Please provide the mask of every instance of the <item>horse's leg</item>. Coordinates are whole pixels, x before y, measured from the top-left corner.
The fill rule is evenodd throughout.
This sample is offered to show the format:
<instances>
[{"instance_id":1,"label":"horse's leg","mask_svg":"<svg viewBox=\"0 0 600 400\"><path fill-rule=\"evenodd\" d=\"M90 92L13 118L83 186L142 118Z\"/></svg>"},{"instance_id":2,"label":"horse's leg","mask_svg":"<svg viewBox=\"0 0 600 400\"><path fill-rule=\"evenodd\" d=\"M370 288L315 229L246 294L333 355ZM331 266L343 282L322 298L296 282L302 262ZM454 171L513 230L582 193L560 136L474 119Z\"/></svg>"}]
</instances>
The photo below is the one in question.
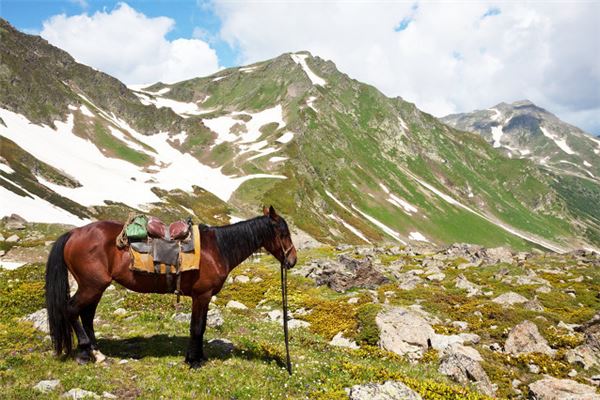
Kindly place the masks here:
<instances>
[{"instance_id":1,"label":"horse's leg","mask_svg":"<svg viewBox=\"0 0 600 400\"><path fill-rule=\"evenodd\" d=\"M102 295L104 288L100 289L93 287L84 287L80 282L80 286L74 296L69 300L67 310L69 319L77 337L78 343L76 359L80 364L95 360L92 350L92 346L96 340L92 330L90 337L84 327L93 324L93 314L86 308L91 307L94 311ZM80 321L80 315L84 325Z\"/></svg>"},{"instance_id":2,"label":"horse's leg","mask_svg":"<svg viewBox=\"0 0 600 400\"><path fill-rule=\"evenodd\" d=\"M192 295L192 314L190 326L190 340L186 355L185 361L190 365L190 368L199 368L205 360L203 349L203 336L205 331L208 308L211 297L211 291L198 295Z\"/></svg>"},{"instance_id":3,"label":"horse's leg","mask_svg":"<svg viewBox=\"0 0 600 400\"><path fill-rule=\"evenodd\" d=\"M82 309L80 314L83 328L91 342L91 346L92 350L97 350L98 348L93 325L93 321L95 316L97 306L99 302L95 302L88 305Z\"/></svg>"}]
</instances>

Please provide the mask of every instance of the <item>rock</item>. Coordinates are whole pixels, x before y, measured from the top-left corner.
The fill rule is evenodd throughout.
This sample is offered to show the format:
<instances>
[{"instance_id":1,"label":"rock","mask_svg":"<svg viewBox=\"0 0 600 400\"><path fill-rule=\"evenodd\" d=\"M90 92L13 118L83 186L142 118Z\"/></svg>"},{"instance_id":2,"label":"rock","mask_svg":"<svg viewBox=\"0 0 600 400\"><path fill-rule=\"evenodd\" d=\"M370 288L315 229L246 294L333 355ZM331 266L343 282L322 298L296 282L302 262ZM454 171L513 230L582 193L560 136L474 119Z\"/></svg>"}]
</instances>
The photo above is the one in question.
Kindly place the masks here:
<instances>
[{"instance_id":1,"label":"rock","mask_svg":"<svg viewBox=\"0 0 600 400\"><path fill-rule=\"evenodd\" d=\"M288 316L288 325L289 329L303 328L310 326L309 322L292 318L290 313ZM269 312L268 311L266 320L269 321L278 322L279 324L283 324L283 312L280 310L273 310Z\"/></svg>"},{"instance_id":2,"label":"rock","mask_svg":"<svg viewBox=\"0 0 600 400\"><path fill-rule=\"evenodd\" d=\"M234 300L230 300L226 305L227 308L240 309L247 309L248 307L240 302Z\"/></svg>"},{"instance_id":3,"label":"rock","mask_svg":"<svg viewBox=\"0 0 600 400\"><path fill-rule=\"evenodd\" d=\"M235 277L234 280L235 283L247 283L251 280L250 279L248 276L244 275L239 275Z\"/></svg>"},{"instance_id":4,"label":"rock","mask_svg":"<svg viewBox=\"0 0 600 400\"><path fill-rule=\"evenodd\" d=\"M207 344L221 355L224 356L228 355L232 353L234 349L234 346L232 342L226 339L221 339L217 338L208 341Z\"/></svg>"},{"instance_id":5,"label":"rock","mask_svg":"<svg viewBox=\"0 0 600 400\"><path fill-rule=\"evenodd\" d=\"M115 395L111 393L105 391L102 395L102 398L112 399L116 399L119 398Z\"/></svg>"},{"instance_id":6,"label":"rock","mask_svg":"<svg viewBox=\"0 0 600 400\"><path fill-rule=\"evenodd\" d=\"M577 371L575 369L571 369L567 375L572 378L576 377L577 375Z\"/></svg>"},{"instance_id":7,"label":"rock","mask_svg":"<svg viewBox=\"0 0 600 400\"><path fill-rule=\"evenodd\" d=\"M465 386L471 383L482 393L489 396L494 396L495 389L485 371L481 366L478 361L460 352L453 352L443 356L440 363L439 372L450 377L459 383Z\"/></svg>"},{"instance_id":8,"label":"rock","mask_svg":"<svg viewBox=\"0 0 600 400\"><path fill-rule=\"evenodd\" d=\"M251 280L252 283L259 283L263 281L264 280L260 277L253 277Z\"/></svg>"},{"instance_id":9,"label":"rock","mask_svg":"<svg viewBox=\"0 0 600 400\"><path fill-rule=\"evenodd\" d=\"M529 364L528 367L530 373L535 374L539 374L540 370L540 367L535 364Z\"/></svg>"},{"instance_id":10,"label":"rock","mask_svg":"<svg viewBox=\"0 0 600 400\"><path fill-rule=\"evenodd\" d=\"M6 239L6 242L12 243L16 243L16 242L20 241L20 237L15 234L14 234L10 236Z\"/></svg>"},{"instance_id":11,"label":"rock","mask_svg":"<svg viewBox=\"0 0 600 400\"><path fill-rule=\"evenodd\" d=\"M412 270L408 272L403 274L399 274L395 276L399 282L399 288L403 290L414 290L417 286L423 282L423 279L416 275Z\"/></svg>"},{"instance_id":12,"label":"rock","mask_svg":"<svg viewBox=\"0 0 600 400\"><path fill-rule=\"evenodd\" d=\"M468 329L469 324L467 322L463 321L453 321L451 324L451 326L462 331Z\"/></svg>"},{"instance_id":13,"label":"rock","mask_svg":"<svg viewBox=\"0 0 600 400\"><path fill-rule=\"evenodd\" d=\"M0 233L0 241L5 241L6 240L4 236Z\"/></svg>"},{"instance_id":14,"label":"rock","mask_svg":"<svg viewBox=\"0 0 600 400\"><path fill-rule=\"evenodd\" d=\"M21 230L26 229L26 225L27 221L23 218L17 214L13 214L9 217L2 218L5 222L5 228L9 230Z\"/></svg>"},{"instance_id":15,"label":"rock","mask_svg":"<svg viewBox=\"0 0 600 400\"><path fill-rule=\"evenodd\" d=\"M475 361L483 361L483 358L479 352L475 348L462 345L457 343L451 345L444 350L443 354L454 354L456 353L464 355Z\"/></svg>"},{"instance_id":16,"label":"rock","mask_svg":"<svg viewBox=\"0 0 600 400\"><path fill-rule=\"evenodd\" d=\"M507 292L493 299L492 301L498 304L509 306L516 304L524 303L528 301L528 299L519 294L518 294L514 292Z\"/></svg>"},{"instance_id":17,"label":"rock","mask_svg":"<svg viewBox=\"0 0 600 400\"><path fill-rule=\"evenodd\" d=\"M22 320L31 322L33 324L34 328L39 330L45 333L50 333L48 322L48 318L47 309L44 308L37 311L26 316Z\"/></svg>"},{"instance_id":18,"label":"rock","mask_svg":"<svg viewBox=\"0 0 600 400\"><path fill-rule=\"evenodd\" d=\"M537 326L532 322L526 320L515 326L510 332L505 344L505 351L514 355L532 353L540 353L552 355L556 352L550 348L545 338L542 337L538 330Z\"/></svg>"},{"instance_id":19,"label":"rock","mask_svg":"<svg viewBox=\"0 0 600 400\"><path fill-rule=\"evenodd\" d=\"M61 397L62 398L72 399L75 400L87 398L100 398L100 396L96 393L78 388L74 388L65 393L62 394Z\"/></svg>"},{"instance_id":20,"label":"rock","mask_svg":"<svg viewBox=\"0 0 600 400\"><path fill-rule=\"evenodd\" d=\"M123 308L118 308L112 313L115 315L122 316L127 315L127 310L126 310Z\"/></svg>"},{"instance_id":21,"label":"rock","mask_svg":"<svg viewBox=\"0 0 600 400\"><path fill-rule=\"evenodd\" d=\"M376 323L380 333L380 347L384 349L400 355L406 356L413 361L422 357L423 353L428 349L431 338L435 336L435 332L429 323L421 316L414 312L401 307L388 307L377 314L376 319Z\"/></svg>"},{"instance_id":22,"label":"rock","mask_svg":"<svg viewBox=\"0 0 600 400\"><path fill-rule=\"evenodd\" d=\"M188 323L191 321L191 313L177 313L173 315L172 319L177 322Z\"/></svg>"},{"instance_id":23,"label":"rock","mask_svg":"<svg viewBox=\"0 0 600 400\"><path fill-rule=\"evenodd\" d=\"M551 292L552 290L553 289L549 286L542 286L536 289L537 294L538 293L542 293L546 294Z\"/></svg>"},{"instance_id":24,"label":"rock","mask_svg":"<svg viewBox=\"0 0 600 400\"><path fill-rule=\"evenodd\" d=\"M350 400L421 400L422 397L402 383L395 381L387 381L382 384L371 383L363 385L356 385L349 389L348 394Z\"/></svg>"},{"instance_id":25,"label":"rock","mask_svg":"<svg viewBox=\"0 0 600 400\"><path fill-rule=\"evenodd\" d=\"M600 366L600 313L598 313L589 321L581 326L575 328L575 329L584 333L584 343L574 349L569 350L566 355L568 361L581 366L586 370L595 366Z\"/></svg>"},{"instance_id":26,"label":"rock","mask_svg":"<svg viewBox=\"0 0 600 400\"><path fill-rule=\"evenodd\" d=\"M529 385L529 399L534 400L596 400L600 399L600 395L596 394L596 391L594 387L576 382L568 379L559 379L552 377L545 377L545 378L537 381Z\"/></svg>"},{"instance_id":27,"label":"rock","mask_svg":"<svg viewBox=\"0 0 600 400\"><path fill-rule=\"evenodd\" d=\"M359 300L359 298L357 297L351 297L353 298L349 298L347 301L348 304L357 304Z\"/></svg>"},{"instance_id":28,"label":"rock","mask_svg":"<svg viewBox=\"0 0 600 400\"><path fill-rule=\"evenodd\" d=\"M52 391L56 389L60 384L60 380L43 380L39 382L32 388L35 390L43 393L47 393Z\"/></svg>"},{"instance_id":29,"label":"rock","mask_svg":"<svg viewBox=\"0 0 600 400\"><path fill-rule=\"evenodd\" d=\"M359 347L355 342L351 340L344 337L342 332L339 332L339 333L335 335L331 341L329 343L330 345L338 347L343 347L353 349L358 349Z\"/></svg>"},{"instance_id":30,"label":"rock","mask_svg":"<svg viewBox=\"0 0 600 400\"><path fill-rule=\"evenodd\" d=\"M467 291L467 297L477 296L482 294L482 292L479 286L469 281L465 276L461 274L456 278L455 282L455 286L460 289L463 289Z\"/></svg>"},{"instance_id":31,"label":"rock","mask_svg":"<svg viewBox=\"0 0 600 400\"><path fill-rule=\"evenodd\" d=\"M445 278L445 274L440 272L441 273L436 273L426 276L426 279L432 281L440 282L441 281Z\"/></svg>"},{"instance_id":32,"label":"rock","mask_svg":"<svg viewBox=\"0 0 600 400\"><path fill-rule=\"evenodd\" d=\"M506 263L513 264L513 254L511 250L505 247L497 247L495 248L490 248L485 250L485 264L491 264Z\"/></svg>"},{"instance_id":33,"label":"rock","mask_svg":"<svg viewBox=\"0 0 600 400\"><path fill-rule=\"evenodd\" d=\"M98 350L97 349L92 351L93 354L95 359L95 363L98 364L99 364L105 361L107 358L105 355Z\"/></svg>"},{"instance_id":34,"label":"rock","mask_svg":"<svg viewBox=\"0 0 600 400\"><path fill-rule=\"evenodd\" d=\"M207 326L211 328L217 328L221 327L224 323L224 320L222 314L220 310L216 308L213 308L208 310L207 317Z\"/></svg>"},{"instance_id":35,"label":"rock","mask_svg":"<svg viewBox=\"0 0 600 400\"><path fill-rule=\"evenodd\" d=\"M317 285L326 285L334 290L338 292L343 292L351 288L361 288L374 289L389 281L378 269L374 267L370 259L366 258L361 260L343 254L339 256L337 261L317 261L305 267L293 271L293 273L302 275L306 277L314 279Z\"/></svg>"},{"instance_id":36,"label":"rock","mask_svg":"<svg viewBox=\"0 0 600 400\"><path fill-rule=\"evenodd\" d=\"M288 321L288 325L289 329L306 328L310 326L310 323L306 321L295 319L289 319Z\"/></svg>"},{"instance_id":37,"label":"rock","mask_svg":"<svg viewBox=\"0 0 600 400\"><path fill-rule=\"evenodd\" d=\"M523 305L524 308L531 311L541 312L545 311L543 306L539 300L535 299L525 302Z\"/></svg>"},{"instance_id":38,"label":"rock","mask_svg":"<svg viewBox=\"0 0 600 400\"><path fill-rule=\"evenodd\" d=\"M458 335L445 335L435 334L430 337L430 343L431 347L438 351L443 350L450 346L454 344L464 344L464 339Z\"/></svg>"}]
</instances>

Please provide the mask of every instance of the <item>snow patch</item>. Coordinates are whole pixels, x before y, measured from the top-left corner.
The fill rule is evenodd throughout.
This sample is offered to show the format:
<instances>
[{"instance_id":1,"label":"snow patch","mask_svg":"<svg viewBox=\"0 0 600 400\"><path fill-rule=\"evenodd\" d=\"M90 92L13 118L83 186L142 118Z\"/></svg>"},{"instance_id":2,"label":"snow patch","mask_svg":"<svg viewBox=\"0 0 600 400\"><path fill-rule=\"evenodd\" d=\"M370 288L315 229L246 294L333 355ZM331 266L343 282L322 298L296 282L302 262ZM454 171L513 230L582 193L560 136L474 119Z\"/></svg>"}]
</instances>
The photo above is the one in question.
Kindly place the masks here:
<instances>
[{"instance_id":1,"label":"snow patch","mask_svg":"<svg viewBox=\"0 0 600 400\"><path fill-rule=\"evenodd\" d=\"M290 54L293 61L300 65L311 81L315 85L324 86L328 83L324 79L315 74L309 67L306 62L306 58L309 56L305 54Z\"/></svg>"},{"instance_id":2,"label":"snow patch","mask_svg":"<svg viewBox=\"0 0 600 400\"><path fill-rule=\"evenodd\" d=\"M498 126L494 126L491 128L493 141L493 148L497 148L501 147L501 139L504 133L501 125L496 125Z\"/></svg>"},{"instance_id":3,"label":"snow patch","mask_svg":"<svg viewBox=\"0 0 600 400\"><path fill-rule=\"evenodd\" d=\"M290 131L286 131L281 137L279 137L276 141L280 143L285 144L289 142L293 139L294 135L294 133Z\"/></svg>"},{"instance_id":4,"label":"snow patch","mask_svg":"<svg viewBox=\"0 0 600 400\"><path fill-rule=\"evenodd\" d=\"M408 126L403 119L399 116L398 115L398 120L400 124L406 133L407 131L408 133L409 129Z\"/></svg>"},{"instance_id":5,"label":"snow patch","mask_svg":"<svg viewBox=\"0 0 600 400\"><path fill-rule=\"evenodd\" d=\"M389 194L390 193L389 189L384 185L385 184L379 183L379 186L383 189L386 194Z\"/></svg>"},{"instance_id":6,"label":"snow patch","mask_svg":"<svg viewBox=\"0 0 600 400\"><path fill-rule=\"evenodd\" d=\"M147 101L154 105L158 108L166 107L171 109L177 114L184 118L188 118L193 115L200 115L209 113L214 111L214 109L200 109L196 103L187 103L161 97L156 97L153 99L147 96Z\"/></svg>"},{"instance_id":7,"label":"snow patch","mask_svg":"<svg viewBox=\"0 0 600 400\"><path fill-rule=\"evenodd\" d=\"M412 213L416 213L419 211L416 207L402 199L398 197L393 194L390 194L389 198L386 200L391 203L397 207L402 208L407 214L412 215Z\"/></svg>"},{"instance_id":8,"label":"snow patch","mask_svg":"<svg viewBox=\"0 0 600 400\"><path fill-rule=\"evenodd\" d=\"M315 100L316 102L317 97L315 96L310 96L307 100L306 105L311 108L316 112L318 112L317 108L314 105Z\"/></svg>"},{"instance_id":9,"label":"snow patch","mask_svg":"<svg viewBox=\"0 0 600 400\"><path fill-rule=\"evenodd\" d=\"M583 163L585 167L592 167L592 164L591 164L585 160L584 159Z\"/></svg>"},{"instance_id":10,"label":"snow patch","mask_svg":"<svg viewBox=\"0 0 600 400\"><path fill-rule=\"evenodd\" d=\"M274 163L275 163L289 159L287 158L289 157L284 157L277 156L269 158L269 162Z\"/></svg>"},{"instance_id":11,"label":"snow patch","mask_svg":"<svg viewBox=\"0 0 600 400\"><path fill-rule=\"evenodd\" d=\"M64 210L33 194L29 193L29 197L23 197L1 186L0 187L0 197L2 200L0 203L0 216L7 216L13 213L17 213L28 221L46 223L64 223L79 226L84 225L92 221L86 219L82 219Z\"/></svg>"},{"instance_id":12,"label":"snow patch","mask_svg":"<svg viewBox=\"0 0 600 400\"><path fill-rule=\"evenodd\" d=\"M79 108L79 109L83 115L90 117L95 117L95 116L89 109L86 105L82 104Z\"/></svg>"},{"instance_id":13,"label":"snow patch","mask_svg":"<svg viewBox=\"0 0 600 400\"><path fill-rule=\"evenodd\" d=\"M416 232L410 232L409 235L409 239L416 241L429 242L429 240L423 235L419 232L415 231Z\"/></svg>"},{"instance_id":14,"label":"snow patch","mask_svg":"<svg viewBox=\"0 0 600 400\"><path fill-rule=\"evenodd\" d=\"M371 244L371 242L366 238L362 232L361 232L356 228L345 221L341 218L333 214L329 214L328 217L340 223L359 238L368 243Z\"/></svg>"},{"instance_id":15,"label":"snow patch","mask_svg":"<svg viewBox=\"0 0 600 400\"><path fill-rule=\"evenodd\" d=\"M494 112L494 115L493 115L489 118L493 121L499 121L502 115L500 111L499 110L494 108L491 108L487 110Z\"/></svg>"},{"instance_id":16,"label":"snow patch","mask_svg":"<svg viewBox=\"0 0 600 400\"><path fill-rule=\"evenodd\" d=\"M211 80L214 82L220 81L220 80L224 79L230 75L223 75L225 76L220 76L213 79Z\"/></svg>"},{"instance_id":17,"label":"snow patch","mask_svg":"<svg viewBox=\"0 0 600 400\"><path fill-rule=\"evenodd\" d=\"M387 226L373 217L363 212L357 208L353 205L352 204L352 208L358 212L365 218L378 227L384 232L396 240L403 244L407 244L406 242L401 239L399 233L392 229Z\"/></svg>"},{"instance_id":18,"label":"snow patch","mask_svg":"<svg viewBox=\"0 0 600 400\"><path fill-rule=\"evenodd\" d=\"M0 171L4 172L8 174L11 174L15 172L10 166L1 162L0 163Z\"/></svg>"},{"instance_id":19,"label":"snow patch","mask_svg":"<svg viewBox=\"0 0 600 400\"><path fill-rule=\"evenodd\" d=\"M568 145L565 138L561 138L557 135L555 135L550 132L543 127L541 125L540 128L543 134L550 139L554 141L557 146L563 151L568 154L576 154Z\"/></svg>"},{"instance_id":20,"label":"snow patch","mask_svg":"<svg viewBox=\"0 0 600 400\"><path fill-rule=\"evenodd\" d=\"M328 191L326 189L326 195L336 202L339 206L348 212L352 214L353 214L351 210L349 209L340 201L332 194Z\"/></svg>"},{"instance_id":21,"label":"snow patch","mask_svg":"<svg viewBox=\"0 0 600 400\"><path fill-rule=\"evenodd\" d=\"M258 67L254 66L251 66L253 67L245 67L239 68L240 73L241 72L248 73L252 72Z\"/></svg>"}]
</instances>

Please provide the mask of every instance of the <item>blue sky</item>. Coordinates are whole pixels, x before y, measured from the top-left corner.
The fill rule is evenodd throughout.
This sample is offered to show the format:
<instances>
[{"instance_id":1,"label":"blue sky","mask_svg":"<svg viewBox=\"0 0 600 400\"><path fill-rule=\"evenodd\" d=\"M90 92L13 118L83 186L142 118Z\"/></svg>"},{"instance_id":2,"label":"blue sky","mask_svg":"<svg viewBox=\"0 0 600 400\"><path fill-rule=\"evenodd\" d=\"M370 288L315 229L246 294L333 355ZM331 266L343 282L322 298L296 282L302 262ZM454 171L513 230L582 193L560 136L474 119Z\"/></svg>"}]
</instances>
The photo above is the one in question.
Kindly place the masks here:
<instances>
[{"instance_id":1,"label":"blue sky","mask_svg":"<svg viewBox=\"0 0 600 400\"><path fill-rule=\"evenodd\" d=\"M52 44L67 51L78 61L108 73L128 84L150 84L158 81L173 82L214 73L225 67L243 65L275 57L283 53L304 50L334 62L339 69L354 78L373 85L389 96L400 96L435 116L488 108L500 103L527 99L591 133L600 134L600 23L600 1L509 2L496 0L466 2L329 0L325 1L158 0L101 1L85 0L0 0L0 15L19 29L29 33L38 33Z\"/></svg>"},{"instance_id":2,"label":"blue sky","mask_svg":"<svg viewBox=\"0 0 600 400\"><path fill-rule=\"evenodd\" d=\"M210 4L199 1L167 0L132 0L124 2L149 17L157 17L164 16L172 18L176 23L173 29L167 33L166 38L170 40L181 38L193 38L194 30L201 27L211 38L210 45L217 53L221 65L225 67L234 66L236 62L236 55L232 47L222 40L218 40L218 33L221 27L220 19L216 16ZM118 1L96 0L85 1L67 0L60 1L48 0L1 0L0 5L0 15L20 30L30 33L39 33L42 29L42 23L57 14L64 14L70 16L86 13L93 14L98 11L113 10L117 5Z\"/></svg>"}]
</instances>

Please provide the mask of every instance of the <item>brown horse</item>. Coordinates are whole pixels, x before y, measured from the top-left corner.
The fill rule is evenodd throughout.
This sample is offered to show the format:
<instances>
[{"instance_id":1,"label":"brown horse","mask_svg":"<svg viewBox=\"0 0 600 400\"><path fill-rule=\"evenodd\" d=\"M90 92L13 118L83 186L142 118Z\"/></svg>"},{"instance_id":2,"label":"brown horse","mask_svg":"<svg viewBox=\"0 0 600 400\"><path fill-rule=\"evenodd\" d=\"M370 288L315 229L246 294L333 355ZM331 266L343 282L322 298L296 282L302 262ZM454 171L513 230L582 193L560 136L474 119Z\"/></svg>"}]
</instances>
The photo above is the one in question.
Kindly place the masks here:
<instances>
[{"instance_id":1,"label":"brown horse","mask_svg":"<svg viewBox=\"0 0 600 400\"><path fill-rule=\"evenodd\" d=\"M122 223L107 221L99 221L71 230L58 238L51 250L46 267L46 303L48 312L50 332L55 351L59 356L64 350L68 355L72 349L72 329L77 337L78 343L76 359L80 362L95 360L93 352L97 347L93 324L96 309L104 291L113 280L133 291L147 293L166 293L170 291L165 275L159 275L135 272L130 269L131 257L127 248L118 249L115 242L123 227ZM190 326L190 339L185 360L193 368L199 367L204 360L203 341L210 298L219 292L231 270L260 248L264 248L282 264L282 268L292 268L297 260L296 250L292 242L287 222L271 207L264 210L264 215L234 224L220 227L202 227L200 231L201 241L201 259L199 269L181 273L180 293L192 297L192 314ZM70 298L67 270L71 272L78 284L77 292Z\"/></svg>"}]
</instances>

